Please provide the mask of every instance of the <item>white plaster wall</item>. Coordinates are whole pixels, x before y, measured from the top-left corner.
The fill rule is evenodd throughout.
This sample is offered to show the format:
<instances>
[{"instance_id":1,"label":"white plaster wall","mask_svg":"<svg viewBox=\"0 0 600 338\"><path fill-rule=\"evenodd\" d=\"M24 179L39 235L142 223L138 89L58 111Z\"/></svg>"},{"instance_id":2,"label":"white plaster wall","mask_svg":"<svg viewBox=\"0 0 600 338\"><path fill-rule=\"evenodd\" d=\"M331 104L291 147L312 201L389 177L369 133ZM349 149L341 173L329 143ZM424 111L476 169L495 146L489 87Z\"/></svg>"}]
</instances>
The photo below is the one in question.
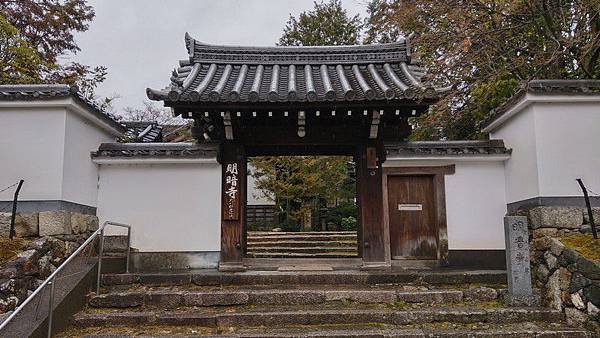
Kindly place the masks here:
<instances>
[{"instance_id":1,"label":"white plaster wall","mask_svg":"<svg viewBox=\"0 0 600 338\"><path fill-rule=\"evenodd\" d=\"M538 147L535 136L536 126L536 119L533 109L530 105L520 113L509 120L500 128L489 134L491 139L502 139L506 147L512 150L511 158L505 162L506 170L506 189L507 203L523 200L538 196L540 192L539 187L538 166L537 155Z\"/></svg>"},{"instance_id":2,"label":"white plaster wall","mask_svg":"<svg viewBox=\"0 0 600 338\"><path fill-rule=\"evenodd\" d=\"M385 163L385 167L398 166L437 166L455 164L455 174L445 176L446 202L448 241L450 250L474 250L479 249L488 250L505 248L503 218L506 213L506 205L504 167L503 161L471 160L467 161L435 160L420 161L388 159Z\"/></svg>"},{"instance_id":3,"label":"white plaster wall","mask_svg":"<svg viewBox=\"0 0 600 338\"><path fill-rule=\"evenodd\" d=\"M90 155L91 151L97 150L99 145L104 142L113 142L117 139L104 130L99 128L75 113L69 112L66 117L63 181L63 186L62 199L68 201L90 206L96 206L97 200L98 168L91 160Z\"/></svg>"},{"instance_id":4,"label":"white plaster wall","mask_svg":"<svg viewBox=\"0 0 600 338\"><path fill-rule=\"evenodd\" d=\"M97 214L102 222L107 220L130 224L132 228L132 246L143 252L178 251L220 251L220 199L221 167L216 161L214 163L200 164L168 164L100 165L100 173ZM111 229L111 234L120 233Z\"/></svg>"},{"instance_id":5,"label":"white plaster wall","mask_svg":"<svg viewBox=\"0 0 600 338\"><path fill-rule=\"evenodd\" d=\"M537 150L540 196L581 196L582 192L575 179L582 178L587 187L600 193L600 102L580 102L578 103L538 103L534 104Z\"/></svg>"},{"instance_id":6,"label":"white plaster wall","mask_svg":"<svg viewBox=\"0 0 600 338\"><path fill-rule=\"evenodd\" d=\"M62 196L63 161L64 151L66 110L62 108L41 108L0 108L0 125L3 129L0 133L0 190L20 179L26 180L19 196L19 200L60 200ZM13 200L14 188L0 194L0 201Z\"/></svg>"},{"instance_id":7,"label":"white plaster wall","mask_svg":"<svg viewBox=\"0 0 600 338\"><path fill-rule=\"evenodd\" d=\"M581 196L581 191L575 179L581 177L589 188L600 190L600 140L598 128L600 124L600 102L578 102L576 97L552 98L554 102L532 102L490 133L492 139L503 139L507 147L512 149L512 156L506 163L506 180L507 202L510 203L536 197L550 197Z\"/></svg>"},{"instance_id":8,"label":"white plaster wall","mask_svg":"<svg viewBox=\"0 0 600 338\"><path fill-rule=\"evenodd\" d=\"M446 176L446 204L448 227L449 249L505 249L503 219L506 213L506 207L504 167L503 162L462 162L456 164L456 174Z\"/></svg>"},{"instance_id":9,"label":"white plaster wall","mask_svg":"<svg viewBox=\"0 0 600 338\"><path fill-rule=\"evenodd\" d=\"M254 177L250 173L256 169L250 164L248 164L247 190L247 205L272 205L276 204L273 201L266 197L263 191L256 188L256 181Z\"/></svg>"}]
</instances>

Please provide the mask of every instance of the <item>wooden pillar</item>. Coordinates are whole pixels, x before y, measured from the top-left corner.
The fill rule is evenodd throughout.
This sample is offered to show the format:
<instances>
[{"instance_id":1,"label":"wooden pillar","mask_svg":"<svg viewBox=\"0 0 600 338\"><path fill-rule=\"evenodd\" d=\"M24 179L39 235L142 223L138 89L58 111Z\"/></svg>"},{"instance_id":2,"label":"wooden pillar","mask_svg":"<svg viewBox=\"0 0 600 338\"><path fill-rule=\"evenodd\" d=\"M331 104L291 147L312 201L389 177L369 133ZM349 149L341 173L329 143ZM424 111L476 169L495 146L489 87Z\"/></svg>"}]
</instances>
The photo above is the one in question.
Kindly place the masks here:
<instances>
[{"instance_id":1,"label":"wooden pillar","mask_svg":"<svg viewBox=\"0 0 600 338\"><path fill-rule=\"evenodd\" d=\"M385 234L383 212L382 169L382 164L384 160L384 151L383 147L380 143L374 142L364 145L358 146L356 158L357 178L357 198L359 213L359 225L361 228L361 246L360 251L362 255L364 269L377 269L390 267L386 259Z\"/></svg>"},{"instance_id":2,"label":"wooden pillar","mask_svg":"<svg viewBox=\"0 0 600 338\"><path fill-rule=\"evenodd\" d=\"M221 246L219 268L220 271L241 271L245 270L243 265L244 245L244 227L246 215L247 161L243 145L230 142L226 142L221 145L220 154L220 162L222 166L221 227Z\"/></svg>"}]
</instances>

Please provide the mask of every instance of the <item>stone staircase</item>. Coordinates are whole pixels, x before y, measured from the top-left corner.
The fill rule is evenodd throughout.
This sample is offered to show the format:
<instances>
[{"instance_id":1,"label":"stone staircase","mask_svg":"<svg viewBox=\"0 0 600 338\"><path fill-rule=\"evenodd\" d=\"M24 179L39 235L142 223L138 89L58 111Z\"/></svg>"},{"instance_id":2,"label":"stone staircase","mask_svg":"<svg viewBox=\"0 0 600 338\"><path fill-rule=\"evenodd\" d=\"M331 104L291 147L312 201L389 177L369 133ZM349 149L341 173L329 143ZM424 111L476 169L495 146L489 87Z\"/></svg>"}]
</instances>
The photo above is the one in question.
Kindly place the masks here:
<instances>
[{"instance_id":1,"label":"stone staircase","mask_svg":"<svg viewBox=\"0 0 600 338\"><path fill-rule=\"evenodd\" d=\"M252 258L350 258L358 256L357 241L357 235L356 231L305 232L273 232L251 231L247 235L247 252L246 256Z\"/></svg>"},{"instance_id":2,"label":"stone staircase","mask_svg":"<svg viewBox=\"0 0 600 338\"><path fill-rule=\"evenodd\" d=\"M196 273L142 274L105 274L102 278L104 292L100 295L91 294L86 309L74 316L72 327L59 335L64 337L169 336L256 337L507 337L593 337L585 330L567 327L561 312L544 308L509 308L502 304L506 274L501 271L429 271L374 272L356 271L307 272L279 272L253 271L241 273L220 273L216 271L200 271Z\"/></svg>"}]
</instances>

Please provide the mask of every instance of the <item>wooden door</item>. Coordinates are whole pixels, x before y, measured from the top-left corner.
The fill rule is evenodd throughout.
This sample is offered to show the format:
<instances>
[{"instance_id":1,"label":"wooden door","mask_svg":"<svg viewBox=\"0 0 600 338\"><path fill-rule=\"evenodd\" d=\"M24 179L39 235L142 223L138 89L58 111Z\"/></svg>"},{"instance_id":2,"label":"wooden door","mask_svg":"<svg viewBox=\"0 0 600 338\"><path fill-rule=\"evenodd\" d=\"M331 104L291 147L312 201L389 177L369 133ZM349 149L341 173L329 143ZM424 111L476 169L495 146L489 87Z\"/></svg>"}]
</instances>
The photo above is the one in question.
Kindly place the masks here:
<instances>
[{"instance_id":1,"label":"wooden door","mask_svg":"<svg viewBox=\"0 0 600 338\"><path fill-rule=\"evenodd\" d=\"M438 243L437 244L438 232L436 218L436 208L434 196L434 176L390 176L388 178L388 201L391 254L392 259L437 259Z\"/></svg>"}]
</instances>

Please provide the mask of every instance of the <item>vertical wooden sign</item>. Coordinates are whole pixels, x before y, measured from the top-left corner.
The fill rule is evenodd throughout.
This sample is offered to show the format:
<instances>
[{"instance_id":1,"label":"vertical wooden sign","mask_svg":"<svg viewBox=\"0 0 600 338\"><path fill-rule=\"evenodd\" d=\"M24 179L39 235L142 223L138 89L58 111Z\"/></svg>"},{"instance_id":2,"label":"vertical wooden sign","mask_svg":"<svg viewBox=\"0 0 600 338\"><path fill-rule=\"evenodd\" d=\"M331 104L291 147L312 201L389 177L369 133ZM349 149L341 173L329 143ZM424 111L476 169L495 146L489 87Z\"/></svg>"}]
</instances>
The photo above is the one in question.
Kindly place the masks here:
<instances>
[{"instance_id":1,"label":"vertical wooden sign","mask_svg":"<svg viewBox=\"0 0 600 338\"><path fill-rule=\"evenodd\" d=\"M239 220L240 214L240 189L239 170L238 163L234 162L235 163L229 163L223 164L226 168L224 177L223 178L223 192L224 196L223 201L223 219L229 221Z\"/></svg>"}]
</instances>

